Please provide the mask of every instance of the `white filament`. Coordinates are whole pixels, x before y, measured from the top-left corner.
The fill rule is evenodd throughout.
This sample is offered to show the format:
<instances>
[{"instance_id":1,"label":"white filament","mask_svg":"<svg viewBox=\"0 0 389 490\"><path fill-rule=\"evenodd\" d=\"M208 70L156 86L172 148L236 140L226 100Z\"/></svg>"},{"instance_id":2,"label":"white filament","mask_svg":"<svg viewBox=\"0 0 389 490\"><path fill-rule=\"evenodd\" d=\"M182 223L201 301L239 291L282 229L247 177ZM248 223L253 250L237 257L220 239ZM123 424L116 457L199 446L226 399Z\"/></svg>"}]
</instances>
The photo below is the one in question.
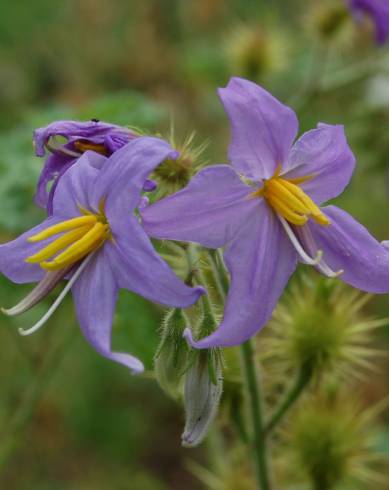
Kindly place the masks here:
<instances>
[{"instance_id":1,"label":"white filament","mask_svg":"<svg viewBox=\"0 0 389 490\"><path fill-rule=\"evenodd\" d=\"M318 264L316 264L318 270L326 276L330 278L335 278L343 274L344 270L342 269L335 271L330 268L323 258L322 258ZM312 250L317 249L317 246L310 230L306 225L301 228L301 233L302 237L306 243L308 249Z\"/></svg>"},{"instance_id":2,"label":"white filament","mask_svg":"<svg viewBox=\"0 0 389 490\"><path fill-rule=\"evenodd\" d=\"M338 277L344 273L344 270L342 269L337 270L339 271L333 271L323 259L317 266L320 271L321 272L325 275L330 278L334 278Z\"/></svg>"},{"instance_id":3,"label":"white filament","mask_svg":"<svg viewBox=\"0 0 389 490\"><path fill-rule=\"evenodd\" d=\"M66 155L77 158L81 156L81 153L73 151L67 148L62 144L58 142L55 136L54 136L46 143L46 147L51 151L59 151Z\"/></svg>"},{"instance_id":4,"label":"white filament","mask_svg":"<svg viewBox=\"0 0 389 490\"><path fill-rule=\"evenodd\" d=\"M78 268L54 302L46 313L38 322L28 329L19 328L18 330L19 334L23 336L27 336L37 331L46 323L62 302L65 297L86 267L94 255L95 254L90 254L82 263Z\"/></svg>"},{"instance_id":5,"label":"white filament","mask_svg":"<svg viewBox=\"0 0 389 490\"><path fill-rule=\"evenodd\" d=\"M292 243L295 249L302 259L306 264L316 266L322 261L323 253L321 250L318 250L315 258L310 257L305 251L302 247L290 226L287 222L282 216L278 215L282 225L283 225L284 229Z\"/></svg>"}]
</instances>

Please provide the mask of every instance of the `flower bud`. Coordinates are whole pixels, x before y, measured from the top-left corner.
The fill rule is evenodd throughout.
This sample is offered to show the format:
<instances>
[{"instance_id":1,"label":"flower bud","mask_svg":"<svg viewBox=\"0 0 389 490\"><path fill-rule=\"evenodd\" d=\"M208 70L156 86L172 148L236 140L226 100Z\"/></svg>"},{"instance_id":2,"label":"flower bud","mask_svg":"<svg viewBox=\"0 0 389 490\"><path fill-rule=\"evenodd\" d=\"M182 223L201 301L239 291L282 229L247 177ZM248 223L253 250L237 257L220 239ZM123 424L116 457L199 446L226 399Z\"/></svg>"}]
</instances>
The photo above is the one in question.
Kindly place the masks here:
<instances>
[{"instance_id":1,"label":"flower bud","mask_svg":"<svg viewBox=\"0 0 389 490\"><path fill-rule=\"evenodd\" d=\"M161 198L178 191L187 185L192 177L205 163L201 156L207 146L206 142L197 146L194 145L195 132L192 133L181 143L177 141L172 129L170 137L167 138L175 150L177 150L177 158L170 158L166 160L154 170L153 176L158 183L157 197Z\"/></svg>"},{"instance_id":2,"label":"flower bud","mask_svg":"<svg viewBox=\"0 0 389 490\"><path fill-rule=\"evenodd\" d=\"M188 356L189 352L189 348L183 336L183 332L188 323L184 311L178 308L168 311L162 325L162 337L154 359L155 371L157 381L159 385L168 395L174 399L178 399L182 395L183 375L187 367L189 360Z\"/></svg>"},{"instance_id":3,"label":"flower bud","mask_svg":"<svg viewBox=\"0 0 389 490\"><path fill-rule=\"evenodd\" d=\"M223 383L221 363L219 357L211 351L199 351L193 364L186 374L185 379L184 399L185 413L185 427L182 436L182 445L185 447L195 447L199 445L207 434L211 424L216 416L222 392Z\"/></svg>"}]
</instances>

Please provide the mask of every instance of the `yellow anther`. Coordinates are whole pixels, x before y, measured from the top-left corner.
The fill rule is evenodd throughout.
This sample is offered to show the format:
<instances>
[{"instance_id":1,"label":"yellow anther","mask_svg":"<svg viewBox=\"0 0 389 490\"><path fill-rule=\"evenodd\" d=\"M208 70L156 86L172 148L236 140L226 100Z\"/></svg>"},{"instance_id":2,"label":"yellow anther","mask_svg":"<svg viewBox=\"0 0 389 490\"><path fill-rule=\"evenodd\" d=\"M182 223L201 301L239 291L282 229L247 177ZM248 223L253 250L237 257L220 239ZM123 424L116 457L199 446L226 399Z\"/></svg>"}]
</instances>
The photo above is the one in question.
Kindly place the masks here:
<instances>
[{"instance_id":1,"label":"yellow anther","mask_svg":"<svg viewBox=\"0 0 389 490\"><path fill-rule=\"evenodd\" d=\"M78 140L74 142L74 144L75 148L82 153L89 150L94 151L101 154L105 156L106 156L110 155L107 149L103 144L99 144L91 142L87 140Z\"/></svg>"},{"instance_id":2,"label":"yellow anther","mask_svg":"<svg viewBox=\"0 0 389 490\"><path fill-rule=\"evenodd\" d=\"M268 192L273 194L289 206L295 211L302 214L310 214L310 208L300 199L302 198L297 197L295 193L291 192L285 184L284 185L283 179L272 179L268 185Z\"/></svg>"},{"instance_id":3,"label":"yellow anther","mask_svg":"<svg viewBox=\"0 0 389 490\"><path fill-rule=\"evenodd\" d=\"M271 207L272 207L282 216L288 221L293 224L298 225L303 225L307 222L308 218L304 215L299 214L295 212L283 201L273 194L268 194L270 195L266 195L266 198Z\"/></svg>"},{"instance_id":4,"label":"yellow anther","mask_svg":"<svg viewBox=\"0 0 389 490\"><path fill-rule=\"evenodd\" d=\"M63 235L59 238L54 241L37 253L27 258L25 261L29 263L39 263L49 258L77 240L83 236L90 230L90 226L82 226L68 232Z\"/></svg>"},{"instance_id":5,"label":"yellow anther","mask_svg":"<svg viewBox=\"0 0 389 490\"><path fill-rule=\"evenodd\" d=\"M317 214L312 213L312 218L319 224L325 226L327 226L331 224L331 222L330 220L324 213L320 212L321 213Z\"/></svg>"},{"instance_id":6,"label":"yellow anther","mask_svg":"<svg viewBox=\"0 0 389 490\"><path fill-rule=\"evenodd\" d=\"M304 203L309 210L309 214L311 214L313 219L320 224L325 225L329 225L330 221L320 209L314 202L301 188L294 184L284 179L282 179L284 186L289 190Z\"/></svg>"},{"instance_id":7,"label":"yellow anther","mask_svg":"<svg viewBox=\"0 0 389 490\"><path fill-rule=\"evenodd\" d=\"M79 260L93 250L97 248L106 237L109 230L109 226L100 222L96 222L92 229L89 230L84 236L74 243L67 249L50 262L42 262L41 267L47 270L57 270L65 267Z\"/></svg>"},{"instance_id":8,"label":"yellow anther","mask_svg":"<svg viewBox=\"0 0 389 490\"><path fill-rule=\"evenodd\" d=\"M71 230L75 228L80 227L86 225L92 225L97 223L97 218L93 215L88 215L75 218L59 223L50 227L35 235L26 239L30 242L35 242L44 240L53 236L59 233Z\"/></svg>"},{"instance_id":9,"label":"yellow anther","mask_svg":"<svg viewBox=\"0 0 389 490\"><path fill-rule=\"evenodd\" d=\"M251 198L257 198L264 197L270 206L281 216L292 224L300 226L304 225L310 217L320 225L330 225L330 220L314 202L298 185L309 180L315 176L312 175L287 179L281 176L281 168L278 166L275 173L271 179L265 180L262 187L248 196Z\"/></svg>"}]
</instances>

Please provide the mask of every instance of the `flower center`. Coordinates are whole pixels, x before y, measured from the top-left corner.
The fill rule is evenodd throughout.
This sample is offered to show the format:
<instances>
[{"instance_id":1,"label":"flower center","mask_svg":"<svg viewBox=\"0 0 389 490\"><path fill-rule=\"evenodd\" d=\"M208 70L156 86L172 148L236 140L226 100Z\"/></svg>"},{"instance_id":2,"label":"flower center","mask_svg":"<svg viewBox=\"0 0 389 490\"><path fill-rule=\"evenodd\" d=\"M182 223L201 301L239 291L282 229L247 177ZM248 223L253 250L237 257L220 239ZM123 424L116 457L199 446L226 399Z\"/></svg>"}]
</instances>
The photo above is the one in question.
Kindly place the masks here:
<instances>
[{"instance_id":1,"label":"flower center","mask_svg":"<svg viewBox=\"0 0 389 490\"><path fill-rule=\"evenodd\" d=\"M54 271L66 268L76 263L92 252L98 249L105 241L111 237L110 228L101 205L99 214L94 214L81 208L80 209L83 215L54 225L39 233L26 239L30 242L38 242L52 237L62 232L60 237L56 239L37 253L27 258L25 262L32 263L37 263L44 269L50 271Z\"/></svg>"},{"instance_id":2,"label":"flower center","mask_svg":"<svg viewBox=\"0 0 389 490\"><path fill-rule=\"evenodd\" d=\"M288 179L280 177L280 168L276 172L270 179L264 181L263 187L252 194L253 197L263 197L276 213L284 218L290 223L294 225L301 226L305 224L310 217L319 224L324 226L330 224L330 220L311 199L298 185L312 178L313 177L309 176Z\"/></svg>"}]
</instances>

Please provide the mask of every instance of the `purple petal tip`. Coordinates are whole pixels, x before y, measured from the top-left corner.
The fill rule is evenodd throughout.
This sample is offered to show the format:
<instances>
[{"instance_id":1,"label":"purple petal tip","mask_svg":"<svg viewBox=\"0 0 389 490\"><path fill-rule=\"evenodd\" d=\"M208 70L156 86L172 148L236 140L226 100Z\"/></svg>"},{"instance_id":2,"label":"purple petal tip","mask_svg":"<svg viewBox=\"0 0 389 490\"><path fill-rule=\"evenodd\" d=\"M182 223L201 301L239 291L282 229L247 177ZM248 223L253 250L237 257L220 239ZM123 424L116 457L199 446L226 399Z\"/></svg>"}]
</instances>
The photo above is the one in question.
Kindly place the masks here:
<instances>
[{"instance_id":1,"label":"purple petal tip","mask_svg":"<svg viewBox=\"0 0 389 490\"><path fill-rule=\"evenodd\" d=\"M143 191L147 192L151 192L157 189L157 183L154 181L149 179L147 180L146 180L143 187Z\"/></svg>"},{"instance_id":2,"label":"purple petal tip","mask_svg":"<svg viewBox=\"0 0 389 490\"><path fill-rule=\"evenodd\" d=\"M133 364L130 369L131 369L133 375L138 375L143 373L144 371L144 366L142 362L140 361L139 360L137 364L133 363Z\"/></svg>"},{"instance_id":3,"label":"purple petal tip","mask_svg":"<svg viewBox=\"0 0 389 490\"><path fill-rule=\"evenodd\" d=\"M191 347L193 347L195 343L194 339L193 338L192 333L189 327L184 330L183 337L188 343Z\"/></svg>"},{"instance_id":4,"label":"purple petal tip","mask_svg":"<svg viewBox=\"0 0 389 490\"><path fill-rule=\"evenodd\" d=\"M207 295L208 294L206 289L202 286L197 286L194 288L197 293L199 297L203 295Z\"/></svg>"}]
</instances>

